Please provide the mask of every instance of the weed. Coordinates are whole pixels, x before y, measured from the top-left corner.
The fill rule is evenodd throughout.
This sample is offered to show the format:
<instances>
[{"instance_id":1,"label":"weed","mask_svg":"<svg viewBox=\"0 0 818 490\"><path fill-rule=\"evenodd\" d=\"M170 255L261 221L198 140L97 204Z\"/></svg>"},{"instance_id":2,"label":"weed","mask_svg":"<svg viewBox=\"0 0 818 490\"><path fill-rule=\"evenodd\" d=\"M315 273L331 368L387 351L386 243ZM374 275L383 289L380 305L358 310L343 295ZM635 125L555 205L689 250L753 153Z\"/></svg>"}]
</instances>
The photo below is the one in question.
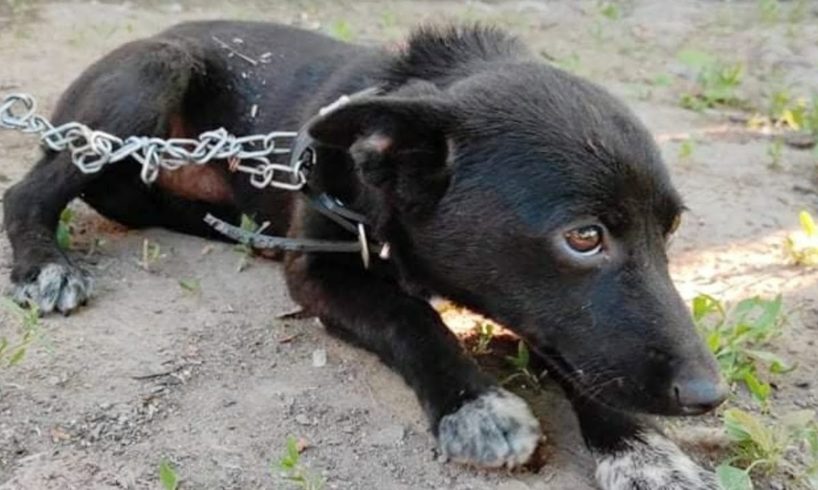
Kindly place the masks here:
<instances>
[{"instance_id":1,"label":"weed","mask_svg":"<svg viewBox=\"0 0 818 490\"><path fill-rule=\"evenodd\" d=\"M695 150L696 144L695 140L689 138L682 141L678 149L678 156L679 160L690 160Z\"/></svg>"},{"instance_id":2,"label":"weed","mask_svg":"<svg viewBox=\"0 0 818 490\"><path fill-rule=\"evenodd\" d=\"M767 23L775 23L780 19L781 13L781 5L779 0L758 0L758 8L759 14L762 20Z\"/></svg>"},{"instance_id":3,"label":"weed","mask_svg":"<svg viewBox=\"0 0 818 490\"><path fill-rule=\"evenodd\" d=\"M784 144L781 138L775 138L768 146L766 152L769 158L768 167L774 170L780 170L782 167L782 160Z\"/></svg>"},{"instance_id":4,"label":"weed","mask_svg":"<svg viewBox=\"0 0 818 490\"><path fill-rule=\"evenodd\" d=\"M756 400L766 405L772 389L770 385L759 377L760 368L765 365L772 374L782 374L793 370L795 366L791 365L775 354L764 349L771 340L780 335L786 319L782 311L782 300L780 295L771 300L754 297L740 301L729 311L719 300L707 295L700 295L693 299L693 317L699 331L709 348L714 354L726 379L734 386L738 383L743 383Z\"/></svg>"},{"instance_id":5,"label":"weed","mask_svg":"<svg viewBox=\"0 0 818 490\"><path fill-rule=\"evenodd\" d=\"M598 4L597 9L600 15L610 20L614 21L620 19L622 15L620 7L614 2L604 1Z\"/></svg>"},{"instance_id":6,"label":"weed","mask_svg":"<svg viewBox=\"0 0 818 490\"><path fill-rule=\"evenodd\" d=\"M159 469L159 478L162 485L165 490L177 490L179 480L175 470L171 464L167 459L163 459L160 464Z\"/></svg>"},{"instance_id":7,"label":"weed","mask_svg":"<svg viewBox=\"0 0 818 490\"><path fill-rule=\"evenodd\" d=\"M355 40L355 35L351 26L345 19L336 19L329 27L328 35L340 41L349 42Z\"/></svg>"},{"instance_id":8,"label":"weed","mask_svg":"<svg viewBox=\"0 0 818 490\"><path fill-rule=\"evenodd\" d=\"M241 255L240 259L237 265L236 271L241 272L246 269L249 264L250 259L255 255L255 251L251 245L244 243L236 244L236 249ZM260 225L257 224L252 217L242 214L241 219L240 228L245 231L252 234L259 234L263 232L270 223L266 222Z\"/></svg>"},{"instance_id":9,"label":"weed","mask_svg":"<svg viewBox=\"0 0 818 490\"><path fill-rule=\"evenodd\" d=\"M697 111L718 106L741 107L746 104L738 95L737 90L742 82L744 68L741 63L726 63L707 53L691 50L685 50L679 53L678 57L681 62L697 72L696 78L697 84L695 89L682 95L680 103L683 107Z\"/></svg>"},{"instance_id":10,"label":"weed","mask_svg":"<svg viewBox=\"0 0 818 490\"><path fill-rule=\"evenodd\" d=\"M291 482L294 486L303 490L320 490L324 488L326 482L322 477L312 474L309 469L303 466L300 461L300 450L298 441L293 437L288 437L285 451L278 463L278 468L281 475L285 480Z\"/></svg>"},{"instance_id":11,"label":"weed","mask_svg":"<svg viewBox=\"0 0 818 490\"><path fill-rule=\"evenodd\" d=\"M477 341L472 350L473 354L480 355L491 353L490 345L494 332L494 327L491 322L483 321L475 322L474 330L477 336Z\"/></svg>"},{"instance_id":12,"label":"weed","mask_svg":"<svg viewBox=\"0 0 818 490\"><path fill-rule=\"evenodd\" d=\"M56 233L56 239L59 247L63 250L70 250L72 245L72 239L73 227L72 223L74 218L74 213L70 208L66 207L61 213L60 215Z\"/></svg>"},{"instance_id":13,"label":"weed","mask_svg":"<svg viewBox=\"0 0 818 490\"><path fill-rule=\"evenodd\" d=\"M778 90L772 94L769 110L769 117L776 126L783 127L794 130L808 132L814 135L818 135L818 95L814 95L810 98L802 97L794 97L786 90Z\"/></svg>"},{"instance_id":14,"label":"weed","mask_svg":"<svg viewBox=\"0 0 818 490\"><path fill-rule=\"evenodd\" d=\"M0 305L8 314L16 319L21 328L21 334L19 339L15 341L11 341L5 336L0 337L0 366L13 366L20 363L23 359L32 343L40 337L40 317L38 309L34 306L28 308L24 308L18 305L8 298L0 297Z\"/></svg>"},{"instance_id":15,"label":"weed","mask_svg":"<svg viewBox=\"0 0 818 490\"><path fill-rule=\"evenodd\" d=\"M153 265L160 259L164 257L161 252L161 245L146 238L143 241L141 253L141 257L139 264L144 270L150 272Z\"/></svg>"},{"instance_id":16,"label":"weed","mask_svg":"<svg viewBox=\"0 0 818 490\"><path fill-rule=\"evenodd\" d=\"M518 343L518 348L516 356L506 356L506 360L515 368L515 372L506 378L500 384L505 385L513 380L521 377L529 383L533 387L539 387L540 385L538 377L532 372L529 366L530 356L528 349L524 341L520 340Z\"/></svg>"},{"instance_id":17,"label":"weed","mask_svg":"<svg viewBox=\"0 0 818 490\"><path fill-rule=\"evenodd\" d=\"M818 266L818 227L810 213L804 210L799 215L799 219L801 227L800 231L790 234L787 238L785 246L788 253L797 265Z\"/></svg>"},{"instance_id":18,"label":"weed","mask_svg":"<svg viewBox=\"0 0 818 490\"><path fill-rule=\"evenodd\" d=\"M717 475L724 490L739 490L752 489L750 474L771 475L782 472L794 479L797 485L808 488L818 489L818 423L812 410L801 410L789 413L776 420L770 419L765 420L754 414L732 407L724 412L723 421L727 434L733 443L731 457L717 468Z\"/></svg>"},{"instance_id":19,"label":"weed","mask_svg":"<svg viewBox=\"0 0 818 490\"><path fill-rule=\"evenodd\" d=\"M187 292L197 295L201 293L201 285L199 280L194 278L189 279L180 279L179 282L180 287Z\"/></svg>"}]
</instances>

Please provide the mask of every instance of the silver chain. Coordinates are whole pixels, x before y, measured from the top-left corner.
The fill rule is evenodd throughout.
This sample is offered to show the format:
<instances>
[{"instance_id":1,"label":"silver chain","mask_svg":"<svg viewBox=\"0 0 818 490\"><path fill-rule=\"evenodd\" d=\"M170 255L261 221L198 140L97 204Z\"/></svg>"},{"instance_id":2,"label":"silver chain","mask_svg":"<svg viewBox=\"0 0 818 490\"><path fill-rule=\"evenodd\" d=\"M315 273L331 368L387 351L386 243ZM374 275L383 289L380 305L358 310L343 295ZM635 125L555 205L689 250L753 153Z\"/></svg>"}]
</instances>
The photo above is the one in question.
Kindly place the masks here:
<instances>
[{"instance_id":1,"label":"silver chain","mask_svg":"<svg viewBox=\"0 0 818 490\"><path fill-rule=\"evenodd\" d=\"M297 133L284 131L238 137L229 133L223 128L202 133L198 139L178 138L166 139L142 136L130 136L124 139L102 131L95 130L79 122L69 122L56 127L47 119L37 114L35 98L27 94L11 94L0 99L0 128L16 130L39 135L42 145L54 151L70 151L73 164L85 174L99 172L106 165L132 158L141 164L141 179L149 184L156 180L161 169L175 170L185 165L203 165L215 160L227 160L230 170L249 174L251 184L258 188L272 187L296 192L306 185L306 167L314 163L315 153L307 150L291 165L280 162L286 155L290 155Z\"/></svg>"}]
</instances>

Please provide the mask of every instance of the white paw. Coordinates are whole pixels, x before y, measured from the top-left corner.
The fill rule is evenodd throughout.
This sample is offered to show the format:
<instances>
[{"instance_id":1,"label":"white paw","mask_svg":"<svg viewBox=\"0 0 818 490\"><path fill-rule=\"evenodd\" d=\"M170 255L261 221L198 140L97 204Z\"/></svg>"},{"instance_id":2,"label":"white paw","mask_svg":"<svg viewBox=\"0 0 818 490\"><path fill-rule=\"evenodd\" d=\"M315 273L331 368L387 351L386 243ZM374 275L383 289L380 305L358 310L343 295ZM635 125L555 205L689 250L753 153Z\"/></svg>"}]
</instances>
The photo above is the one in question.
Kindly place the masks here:
<instances>
[{"instance_id":1,"label":"white paw","mask_svg":"<svg viewBox=\"0 0 818 490\"><path fill-rule=\"evenodd\" d=\"M720 490L715 474L700 467L678 448L674 443L657 433L640 435L641 440L630 441L628 449L613 454L597 455L596 479L601 488L605 490Z\"/></svg>"},{"instance_id":2,"label":"white paw","mask_svg":"<svg viewBox=\"0 0 818 490\"><path fill-rule=\"evenodd\" d=\"M93 290L93 284L90 276L82 270L64 264L50 263L42 266L36 278L26 282L16 283L11 287L10 295L14 301L23 305L35 306L43 315L55 311L65 314L69 313L87 302Z\"/></svg>"},{"instance_id":3,"label":"white paw","mask_svg":"<svg viewBox=\"0 0 818 490\"><path fill-rule=\"evenodd\" d=\"M485 467L512 467L521 465L528 461L538 444L541 434L539 422L534 416L525 401L519 397L503 389L493 389L466 403L455 412L443 417L439 423L438 438L442 455L451 461Z\"/></svg>"}]
</instances>

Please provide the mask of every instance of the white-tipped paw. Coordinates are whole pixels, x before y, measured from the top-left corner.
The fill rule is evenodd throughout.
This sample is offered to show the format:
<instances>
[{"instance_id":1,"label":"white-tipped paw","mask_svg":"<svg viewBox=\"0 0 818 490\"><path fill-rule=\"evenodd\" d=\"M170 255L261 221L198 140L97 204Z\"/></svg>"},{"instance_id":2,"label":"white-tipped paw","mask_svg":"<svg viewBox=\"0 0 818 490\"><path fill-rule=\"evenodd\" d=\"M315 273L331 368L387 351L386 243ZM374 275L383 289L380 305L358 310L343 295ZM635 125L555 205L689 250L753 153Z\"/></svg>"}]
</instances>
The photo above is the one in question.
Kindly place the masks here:
<instances>
[{"instance_id":1,"label":"white-tipped paw","mask_svg":"<svg viewBox=\"0 0 818 490\"><path fill-rule=\"evenodd\" d=\"M634 440L628 443L628 449L613 454L597 455L597 465L596 476L599 486L604 490L720 490L715 474L699 466L678 448L674 443L657 433L650 433L639 436L641 440Z\"/></svg>"},{"instance_id":2,"label":"white-tipped paw","mask_svg":"<svg viewBox=\"0 0 818 490\"><path fill-rule=\"evenodd\" d=\"M91 277L85 272L79 269L68 265L56 263L50 263L41 267L36 277L27 281L13 284L10 293L13 300L19 304L36 307L43 314L57 311L66 315L86 303L92 293L93 285Z\"/></svg>"},{"instance_id":3,"label":"white-tipped paw","mask_svg":"<svg viewBox=\"0 0 818 490\"><path fill-rule=\"evenodd\" d=\"M540 425L523 399L503 389L492 389L460 407L457 411L442 418L439 424L438 437L441 452L443 456L451 461L485 467L512 467L521 465L528 461L536 448L541 436Z\"/></svg>"}]
</instances>

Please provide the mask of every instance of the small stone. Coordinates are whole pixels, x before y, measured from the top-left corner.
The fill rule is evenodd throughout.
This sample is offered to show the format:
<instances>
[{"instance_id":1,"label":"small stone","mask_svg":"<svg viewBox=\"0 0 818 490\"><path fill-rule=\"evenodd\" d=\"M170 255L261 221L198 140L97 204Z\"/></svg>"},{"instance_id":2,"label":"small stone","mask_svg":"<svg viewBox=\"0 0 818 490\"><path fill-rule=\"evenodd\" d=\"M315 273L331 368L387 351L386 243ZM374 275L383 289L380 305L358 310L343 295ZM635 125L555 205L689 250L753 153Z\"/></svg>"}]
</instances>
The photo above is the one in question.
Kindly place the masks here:
<instances>
[{"instance_id":1,"label":"small stone","mask_svg":"<svg viewBox=\"0 0 818 490\"><path fill-rule=\"evenodd\" d=\"M325 349L317 349L312 352L312 365L317 368L324 367L327 363L327 354Z\"/></svg>"},{"instance_id":2,"label":"small stone","mask_svg":"<svg viewBox=\"0 0 818 490\"><path fill-rule=\"evenodd\" d=\"M314 421L310 419L307 415L303 414L299 414L295 416L295 420L298 424L303 425L314 425Z\"/></svg>"}]
</instances>

